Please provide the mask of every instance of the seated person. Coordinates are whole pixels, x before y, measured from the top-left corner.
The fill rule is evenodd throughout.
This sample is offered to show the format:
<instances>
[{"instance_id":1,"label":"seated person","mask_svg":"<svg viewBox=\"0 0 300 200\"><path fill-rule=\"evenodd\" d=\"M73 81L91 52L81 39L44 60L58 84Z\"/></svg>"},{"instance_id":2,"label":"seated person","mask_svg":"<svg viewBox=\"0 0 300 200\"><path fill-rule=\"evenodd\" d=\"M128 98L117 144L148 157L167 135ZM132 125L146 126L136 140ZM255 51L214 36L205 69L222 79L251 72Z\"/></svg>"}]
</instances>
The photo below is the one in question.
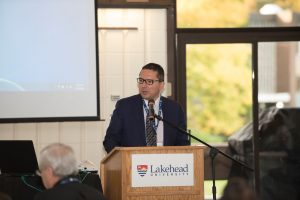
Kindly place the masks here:
<instances>
[{"instance_id":1,"label":"seated person","mask_svg":"<svg viewBox=\"0 0 300 200\"><path fill-rule=\"evenodd\" d=\"M71 199L74 200L104 200L103 194L99 191L85 184L82 184L80 180L75 176L78 172L77 164L74 153L71 147L60 143L55 143L46 147L41 151L40 156L40 160L39 164L40 168L39 172L46 190L36 195L34 199L37 200L44 200L51 199L60 200L58 199L65 200Z\"/></svg>"}]
</instances>

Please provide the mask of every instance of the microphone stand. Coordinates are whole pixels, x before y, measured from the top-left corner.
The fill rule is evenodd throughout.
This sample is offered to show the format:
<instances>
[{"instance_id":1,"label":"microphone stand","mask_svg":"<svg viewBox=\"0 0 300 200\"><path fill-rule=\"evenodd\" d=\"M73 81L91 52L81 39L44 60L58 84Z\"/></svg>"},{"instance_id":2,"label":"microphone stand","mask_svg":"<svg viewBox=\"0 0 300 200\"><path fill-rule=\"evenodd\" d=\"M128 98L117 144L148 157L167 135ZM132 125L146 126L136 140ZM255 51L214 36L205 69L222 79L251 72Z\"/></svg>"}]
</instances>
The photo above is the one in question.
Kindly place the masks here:
<instances>
[{"instance_id":1,"label":"microphone stand","mask_svg":"<svg viewBox=\"0 0 300 200\"><path fill-rule=\"evenodd\" d=\"M164 119L160 116L159 116L154 113L154 118L158 119L158 120L163 122L179 131L184 134L192 138L210 148L210 150L209 155L211 159L212 173L213 187L212 185L213 200L216 200L216 195L215 176L215 167L214 160L218 153L219 153L226 157L232 161L239 164L240 166L244 167L253 172L254 170L245 164L235 159L231 156L223 152L216 148L205 142L193 135L189 133L185 130Z\"/></svg>"}]
</instances>

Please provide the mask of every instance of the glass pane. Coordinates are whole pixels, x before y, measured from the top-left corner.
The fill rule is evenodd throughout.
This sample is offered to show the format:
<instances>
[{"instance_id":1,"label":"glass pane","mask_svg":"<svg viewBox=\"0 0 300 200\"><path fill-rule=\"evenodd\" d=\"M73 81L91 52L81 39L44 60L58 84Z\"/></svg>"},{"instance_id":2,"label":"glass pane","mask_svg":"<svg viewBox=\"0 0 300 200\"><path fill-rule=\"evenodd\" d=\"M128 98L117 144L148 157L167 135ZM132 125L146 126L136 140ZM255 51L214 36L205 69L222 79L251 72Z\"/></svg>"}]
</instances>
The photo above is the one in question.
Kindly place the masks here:
<instances>
[{"instance_id":1,"label":"glass pane","mask_svg":"<svg viewBox=\"0 0 300 200\"><path fill-rule=\"evenodd\" d=\"M261 193L261 199L267 200L280 199L299 199L300 193L300 122L300 63L299 42L270 42L266 43L259 43L259 94L258 94L260 109L259 125L260 157Z\"/></svg>"},{"instance_id":2,"label":"glass pane","mask_svg":"<svg viewBox=\"0 0 300 200\"><path fill-rule=\"evenodd\" d=\"M223 1L217 0L176 0L177 4L177 28L215 28L220 27L224 28L243 27L270 27L293 26L300 26L300 0L222 0Z\"/></svg>"},{"instance_id":3,"label":"glass pane","mask_svg":"<svg viewBox=\"0 0 300 200\"><path fill-rule=\"evenodd\" d=\"M247 44L189 44L187 47L187 67L186 71L187 87L187 118L188 128L192 130L196 136L204 139L209 142L222 142L227 141L227 138L238 130L251 120L252 108L252 90L251 67L251 45Z\"/></svg>"},{"instance_id":4,"label":"glass pane","mask_svg":"<svg viewBox=\"0 0 300 200\"><path fill-rule=\"evenodd\" d=\"M189 44L185 47L187 51L186 64L187 118L187 125L193 135L225 152L228 146L227 142L231 140L230 148L234 150L234 154L235 158L245 162L251 166L252 162L252 157L246 157L244 153L252 154L252 138L250 137L244 141L240 139L241 133L244 134L243 129L247 130L246 134L252 135L252 85L251 48L251 44ZM219 178L227 179L229 174L242 175L239 166L234 165L230 167L231 161L219 154L218 162L223 164L222 172L217 168L216 173ZM205 183L205 198L212 198L212 182L210 181ZM205 161L205 177L209 178L211 174L210 165L211 161L208 157ZM217 196L221 195L226 182L217 180ZM192 140L193 145L198 144L197 141ZM253 177L248 176L251 182ZM246 173L251 175L251 171Z\"/></svg>"}]
</instances>

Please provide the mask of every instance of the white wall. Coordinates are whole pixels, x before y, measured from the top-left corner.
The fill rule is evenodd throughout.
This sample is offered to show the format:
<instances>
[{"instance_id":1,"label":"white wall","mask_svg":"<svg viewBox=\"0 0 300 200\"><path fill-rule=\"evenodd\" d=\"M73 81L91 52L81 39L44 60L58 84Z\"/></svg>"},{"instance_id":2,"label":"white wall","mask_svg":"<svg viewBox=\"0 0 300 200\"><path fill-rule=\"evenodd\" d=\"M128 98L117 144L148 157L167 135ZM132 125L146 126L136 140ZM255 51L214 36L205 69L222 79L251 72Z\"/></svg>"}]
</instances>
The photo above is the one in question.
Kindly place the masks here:
<instances>
[{"instance_id":1,"label":"white wall","mask_svg":"<svg viewBox=\"0 0 300 200\"><path fill-rule=\"evenodd\" d=\"M55 142L62 142L70 145L74 148L78 161L88 160L95 164L98 170L101 159L106 155L102 143L109 122L110 116L114 108L116 101L111 99L112 95L115 96L126 97L137 93L137 88L136 79L141 68L145 64L149 62L156 62L162 65L166 71L167 60L166 35L166 9L98 9L98 21L99 27L136 27L138 30L100 30L99 34L100 87L100 104L101 118L106 121L86 122L63 122L41 123L28 123L0 124L0 140L19 140L26 139L33 140L38 157L40 149L49 144Z\"/></svg>"}]
</instances>

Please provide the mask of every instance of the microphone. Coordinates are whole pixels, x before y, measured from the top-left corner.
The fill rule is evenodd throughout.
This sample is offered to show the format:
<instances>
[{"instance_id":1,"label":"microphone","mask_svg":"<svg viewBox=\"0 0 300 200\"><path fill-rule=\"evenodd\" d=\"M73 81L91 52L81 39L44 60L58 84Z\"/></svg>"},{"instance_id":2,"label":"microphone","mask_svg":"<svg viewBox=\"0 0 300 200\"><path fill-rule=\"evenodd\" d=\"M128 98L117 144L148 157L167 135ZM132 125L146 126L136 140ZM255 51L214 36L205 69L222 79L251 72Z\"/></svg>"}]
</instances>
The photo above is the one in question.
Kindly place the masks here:
<instances>
[{"instance_id":1,"label":"microphone","mask_svg":"<svg viewBox=\"0 0 300 200\"><path fill-rule=\"evenodd\" d=\"M148 119L152 120L150 121L154 120L155 116L155 114L154 107L155 103L153 99L150 99L148 102L149 112Z\"/></svg>"}]
</instances>

